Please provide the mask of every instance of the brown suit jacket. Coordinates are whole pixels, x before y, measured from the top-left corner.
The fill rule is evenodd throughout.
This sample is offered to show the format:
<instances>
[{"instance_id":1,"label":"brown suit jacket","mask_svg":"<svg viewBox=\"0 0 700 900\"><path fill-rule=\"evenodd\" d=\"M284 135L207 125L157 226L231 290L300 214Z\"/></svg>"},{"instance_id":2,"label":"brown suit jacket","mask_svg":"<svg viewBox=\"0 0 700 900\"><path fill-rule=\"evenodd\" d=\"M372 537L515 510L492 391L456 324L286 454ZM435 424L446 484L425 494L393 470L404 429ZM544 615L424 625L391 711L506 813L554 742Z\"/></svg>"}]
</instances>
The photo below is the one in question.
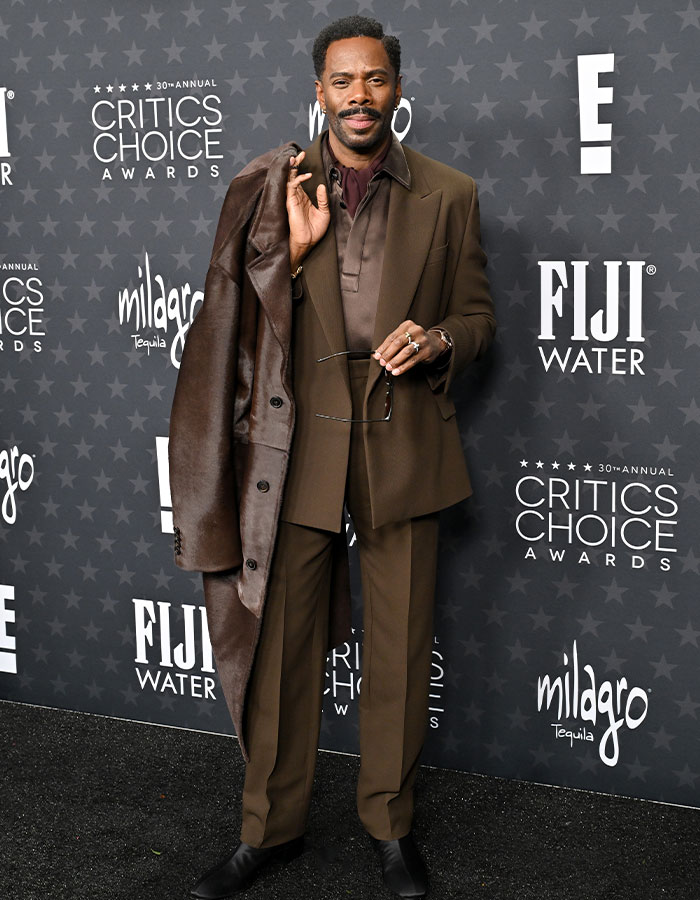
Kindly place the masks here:
<instances>
[{"instance_id":1,"label":"brown suit jacket","mask_svg":"<svg viewBox=\"0 0 700 900\"><path fill-rule=\"evenodd\" d=\"M363 425L374 527L440 510L469 496L472 491L455 415L455 406L448 392L455 377L488 347L495 331L495 320L485 268L486 255L481 247L477 190L473 178L408 148L403 148L411 174L410 191L395 179L391 181L386 240L373 341L373 348L407 318L426 328L439 325L448 331L455 344L449 369L438 377L423 363L395 378L392 421ZM296 422L281 518L302 525L340 531L351 424L316 417L315 412L344 417L352 415L347 359L343 356L318 364L316 359L346 347L333 224L303 262L303 299L294 306L292 348ZM380 364L372 358L365 396L364 418L382 417L386 390ZM317 185L324 179L320 135L307 150L299 171L313 174L302 186L314 202Z\"/></svg>"}]
</instances>

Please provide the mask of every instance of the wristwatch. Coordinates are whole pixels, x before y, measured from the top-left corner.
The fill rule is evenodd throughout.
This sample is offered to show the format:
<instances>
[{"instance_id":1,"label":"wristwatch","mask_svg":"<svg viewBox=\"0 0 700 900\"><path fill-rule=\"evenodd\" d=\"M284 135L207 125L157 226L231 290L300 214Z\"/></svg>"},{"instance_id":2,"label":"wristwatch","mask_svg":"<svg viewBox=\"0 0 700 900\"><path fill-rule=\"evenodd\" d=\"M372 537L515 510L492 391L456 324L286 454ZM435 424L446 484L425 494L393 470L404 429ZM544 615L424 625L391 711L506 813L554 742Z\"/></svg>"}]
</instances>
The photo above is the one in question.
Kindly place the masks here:
<instances>
[{"instance_id":1,"label":"wristwatch","mask_svg":"<svg viewBox=\"0 0 700 900\"><path fill-rule=\"evenodd\" d=\"M439 361L444 357L448 359L453 348L453 342L449 334L445 329L438 327L429 328L429 331L439 334L440 338L446 346L434 361L435 362Z\"/></svg>"}]
</instances>

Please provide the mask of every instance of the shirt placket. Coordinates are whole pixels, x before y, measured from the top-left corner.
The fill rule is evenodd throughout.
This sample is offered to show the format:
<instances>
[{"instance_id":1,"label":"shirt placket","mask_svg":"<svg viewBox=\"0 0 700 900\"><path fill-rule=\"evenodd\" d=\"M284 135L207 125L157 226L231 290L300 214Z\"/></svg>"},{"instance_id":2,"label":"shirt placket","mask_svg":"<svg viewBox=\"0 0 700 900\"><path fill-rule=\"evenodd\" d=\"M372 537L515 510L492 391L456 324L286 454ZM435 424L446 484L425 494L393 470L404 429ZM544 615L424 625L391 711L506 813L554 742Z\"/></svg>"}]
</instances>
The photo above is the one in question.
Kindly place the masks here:
<instances>
[{"instance_id":1,"label":"shirt placket","mask_svg":"<svg viewBox=\"0 0 700 900\"><path fill-rule=\"evenodd\" d=\"M370 182L365 196L361 199L350 227L343 262L341 277L341 284L343 291L358 293L359 289L364 247L370 220L371 210L367 208L377 189L378 183L376 174ZM344 213L349 219L349 212L345 208Z\"/></svg>"}]
</instances>

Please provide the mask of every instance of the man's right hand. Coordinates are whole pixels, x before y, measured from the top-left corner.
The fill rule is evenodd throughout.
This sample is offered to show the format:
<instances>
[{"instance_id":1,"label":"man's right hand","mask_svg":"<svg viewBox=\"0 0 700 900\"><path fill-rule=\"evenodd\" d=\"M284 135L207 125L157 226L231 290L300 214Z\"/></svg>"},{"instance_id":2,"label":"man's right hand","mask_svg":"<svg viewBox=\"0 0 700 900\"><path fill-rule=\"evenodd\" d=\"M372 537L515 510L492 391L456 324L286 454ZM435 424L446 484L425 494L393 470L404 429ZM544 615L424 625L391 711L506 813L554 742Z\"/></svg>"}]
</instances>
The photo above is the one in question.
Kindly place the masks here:
<instances>
[{"instance_id":1,"label":"man's right hand","mask_svg":"<svg viewBox=\"0 0 700 900\"><path fill-rule=\"evenodd\" d=\"M290 263L292 272L296 271L302 260L311 249L324 235L330 222L330 212L326 187L324 183L319 184L316 190L317 207L313 204L302 186L302 182L311 177L312 173L297 174L298 168L306 153L302 150L298 156L290 158L286 203L290 232Z\"/></svg>"}]
</instances>

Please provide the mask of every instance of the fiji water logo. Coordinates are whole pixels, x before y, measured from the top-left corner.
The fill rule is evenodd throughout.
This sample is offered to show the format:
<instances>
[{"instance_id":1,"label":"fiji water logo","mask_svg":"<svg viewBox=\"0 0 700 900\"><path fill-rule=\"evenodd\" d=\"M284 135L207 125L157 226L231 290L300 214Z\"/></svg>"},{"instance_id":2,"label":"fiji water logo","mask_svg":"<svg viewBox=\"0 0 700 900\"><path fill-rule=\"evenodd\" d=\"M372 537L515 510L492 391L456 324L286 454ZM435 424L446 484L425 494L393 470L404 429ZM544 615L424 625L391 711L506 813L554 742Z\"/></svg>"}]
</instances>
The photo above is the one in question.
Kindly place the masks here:
<instances>
[{"instance_id":1,"label":"fiji water logo","mask_svg":"<svg viewBox=\"0 0 700 900\"><path fill-rule=\"evenodd\" d=\"M593 668L589 663L580 670L577 645L574 640L571 659L567 653L563 653L563 665L567 672L554 678L547 674L538 678L537 693L538 711L556 709L558 721L554 725L556 738L566 737L573 744L573 739L592 740L592 733L582 724L577 728L568 728L562 724L562 718L580 723L589 723L594 729L600 716L606 727L599 743L599 757L607 766L615 766L619 759L620 732L625 727L631 730L638 728L646 718L648 710L648 697L645 689L638 687L629 687L626 677L598 682Z\"/></svg>"},{"instance_id":2,"label":"fiji water logo","mask_svg":"<svg viewBox=\"0 0 700 900\"><path fill-rule=\"evenodd\" d=\"M12 100L15 95L12 89L8 90L6 86L0 86L0 186L12 185L12 169L9 161L6 160L11 156L9 145L7 113L7 99Z\"/></svg>"}]
</instances>

